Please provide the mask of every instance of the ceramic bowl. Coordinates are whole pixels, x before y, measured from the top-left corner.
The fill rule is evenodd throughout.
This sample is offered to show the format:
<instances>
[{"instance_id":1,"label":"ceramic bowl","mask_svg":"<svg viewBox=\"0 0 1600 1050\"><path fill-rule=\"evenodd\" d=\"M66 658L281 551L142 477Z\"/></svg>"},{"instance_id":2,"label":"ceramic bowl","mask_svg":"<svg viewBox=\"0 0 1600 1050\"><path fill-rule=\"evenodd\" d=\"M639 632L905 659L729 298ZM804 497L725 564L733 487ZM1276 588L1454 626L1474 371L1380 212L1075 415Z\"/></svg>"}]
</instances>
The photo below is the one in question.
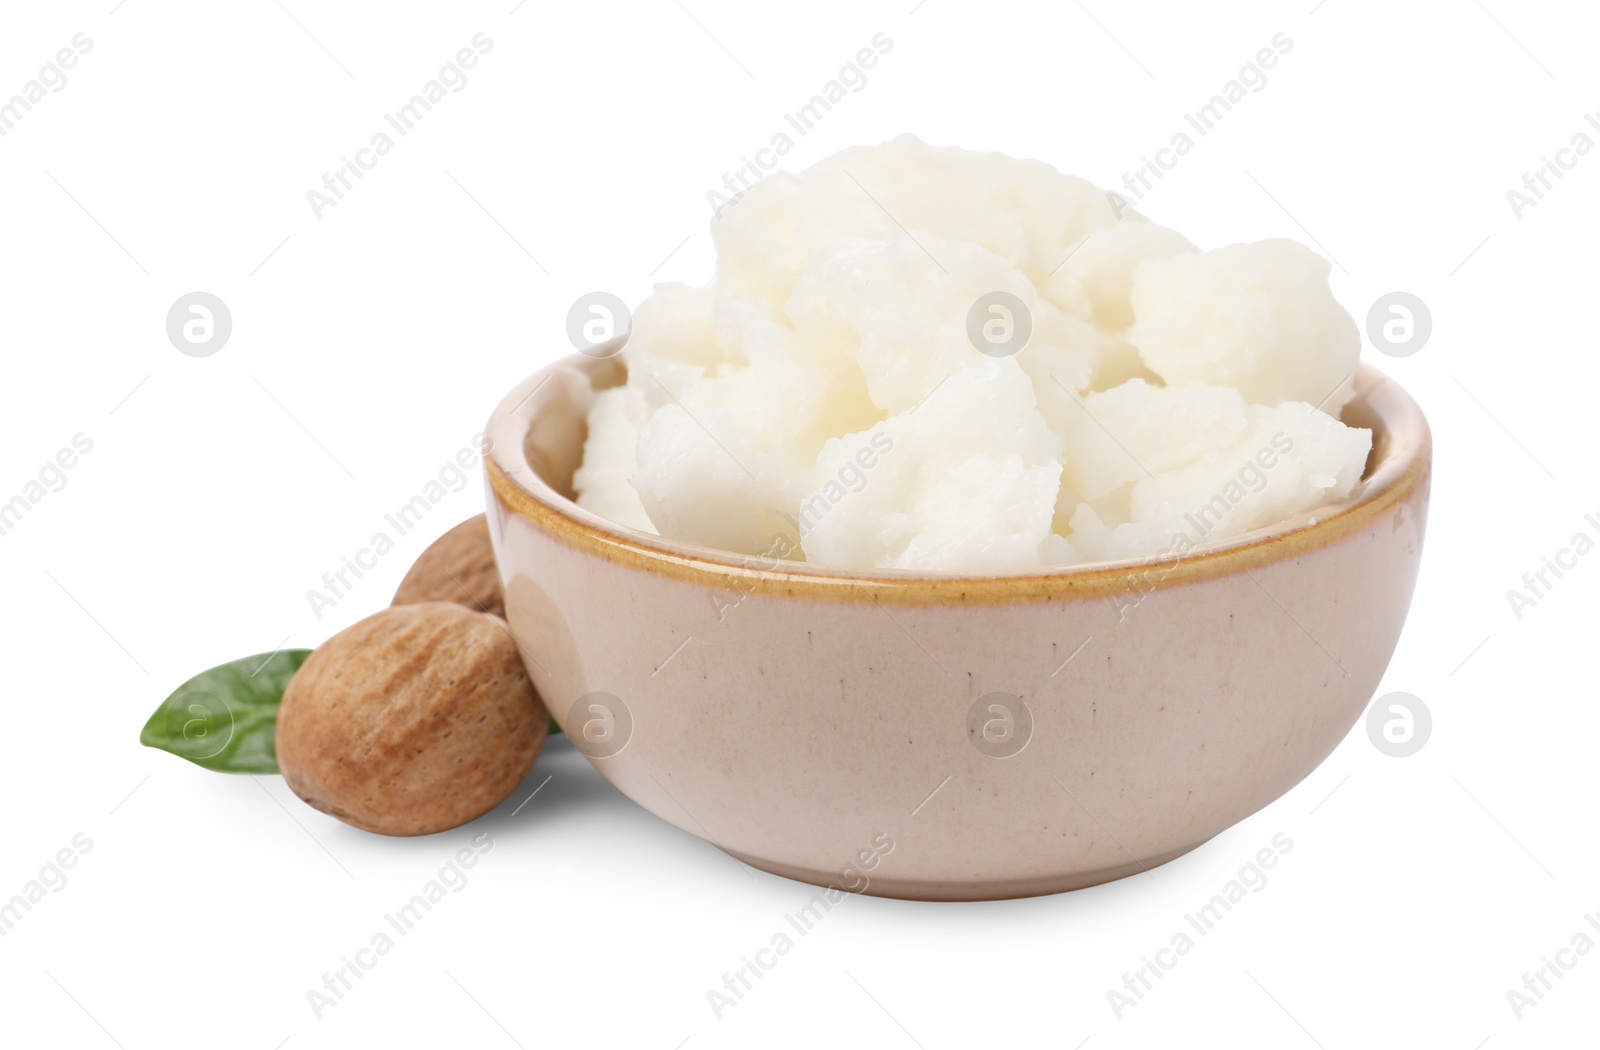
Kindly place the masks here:
<instances>
[{"instance_id":1,"label":"ceramic bowl","mask_svg":"<svg viewBox=\"0 0 1600 1050\"><path fill-rule=\"evenodd\" d=\"M489 422L489 515L512 631L551 713L609 782L647 810L757 868L843 892L929 900L995 899L1066 891L1136 874L1179 857L1283 795L1316 768L1348 732L1373 696L1402 631L1421 557L1431 470L1431 433L1417 405L1394 381L1363 365L1344 421L1374 430L1374 448L1354 496L1261 531L1163 560L1085 565L1029 576L979 577L830 569L775 557L747 557L665 540L599 519L570 501L593 392L625 380L622 359L573 356L532 375L507 395Z\"/></svg>"}]
</instances>

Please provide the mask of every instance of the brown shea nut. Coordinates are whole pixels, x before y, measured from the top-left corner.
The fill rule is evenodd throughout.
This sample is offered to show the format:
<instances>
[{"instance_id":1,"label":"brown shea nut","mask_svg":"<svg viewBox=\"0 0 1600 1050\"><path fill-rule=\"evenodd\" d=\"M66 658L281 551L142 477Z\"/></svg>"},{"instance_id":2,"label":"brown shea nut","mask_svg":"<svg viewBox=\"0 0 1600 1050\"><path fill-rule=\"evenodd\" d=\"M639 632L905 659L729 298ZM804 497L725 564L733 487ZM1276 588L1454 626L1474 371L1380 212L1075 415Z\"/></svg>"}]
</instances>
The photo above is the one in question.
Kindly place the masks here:
<instances>
[{"instance_id":1,"label":"brown shea nut","mask_svg":"<svg viewBox=\"0 0 1600 1050\"><path fill-rule=\"evenodd\" d=\"M504 618L504 602L486 516L480 514L450 529L423 552L404 577L391 604L397 606L430 601L447 601Z\"/></svg>"},{"instance_id":2,"label":"brown shea nut","mask_svg":"<svg viewBox=\"0 0 1600 1050\"><path fill-rule=\"evenodd\" d=\"M505 625L495 618L444 601L387 608L335 635L309 656L284 692L276 730L277 760L288 786L308 804L358 828L387 835L421 835L451 829L475 819L505 800L530 772L545 740L548 718Z\"/></svg>"}]
</instances>

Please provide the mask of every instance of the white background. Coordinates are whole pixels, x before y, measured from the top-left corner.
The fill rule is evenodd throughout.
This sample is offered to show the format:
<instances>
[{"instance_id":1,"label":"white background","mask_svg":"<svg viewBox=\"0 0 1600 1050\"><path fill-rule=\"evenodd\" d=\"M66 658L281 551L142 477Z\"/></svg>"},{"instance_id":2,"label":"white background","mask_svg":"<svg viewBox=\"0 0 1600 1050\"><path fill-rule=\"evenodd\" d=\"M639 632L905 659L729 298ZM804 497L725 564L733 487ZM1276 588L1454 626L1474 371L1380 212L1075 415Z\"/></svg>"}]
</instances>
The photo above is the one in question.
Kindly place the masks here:
<instances>
[{"instance_id":1,"label":"white background","mask_svg":"<svg viewBox=\"0 0 1600 1050\"><path fill-rule=\"evenodd\" d=\"M1505 194L1600 111L1594 14L1575 2L1332 0L1285 3L815 3L784 8L727 1L367 3L105 1L7 6L0 42L0 97L17 90L80 30L94 48L0 143L1 499L10 499L79 431L95 447L0 545L6 680L0 899L18 891L78 832L94 842L69 878L0 940L0 1019L8 1045L262 1047L393 1045L1048 1047L1558 1047L1594 1042L1600 951L1588 957L1519 1022L1505 996L1600 910L1593 771L1600 740L1593 658L1600 557L1591 556L1518 621L1505 594L1600 511L1593 447L1600 156L1586 156L1541 204L1516 216ZM319 622L304 597L469 440L511 383L567 349L563 317L577 294L606 288L635 303L655 280L703 281L711 272L708 191L881 31L894 49L786 159L787 168L899 133L1041 159L1104 184L1117 183L1279 31L1294 49L1140 207L1206 247L1280 234L1318 243L1335 261L1334 290L1360 321L1377 295L1405 288L1432 307L1432 341L1403 361L1364 350L1421 401L1436 432L1437 466L1428 550L1410 621L1383 688L1422 696L1434 714L1433 738L1414 758L1385 758L1358 727L1320 770L1280 801L1153 876L1052 898L962 906L849 898L720 1021L705 999L812 891L740 865L628 803L560 741L510 802L475 826L423 840L383 840L302 806L277 778L222 777L137 745L138 729L165 694L202 667L283 644L309 647L381 606L427 540L483 506L476 477ZM1296 843L1271 880L1118 1021L1105 995L1279 831ZM305 997L474 834L495 842L470 879L319 1021ZM477 68L336 207L315 218L305 195L479 31L494 43ZM215 357L180 356L163 330L169 305L198 288L227 301L235 330Z\"/></svg>"}]
</instances>

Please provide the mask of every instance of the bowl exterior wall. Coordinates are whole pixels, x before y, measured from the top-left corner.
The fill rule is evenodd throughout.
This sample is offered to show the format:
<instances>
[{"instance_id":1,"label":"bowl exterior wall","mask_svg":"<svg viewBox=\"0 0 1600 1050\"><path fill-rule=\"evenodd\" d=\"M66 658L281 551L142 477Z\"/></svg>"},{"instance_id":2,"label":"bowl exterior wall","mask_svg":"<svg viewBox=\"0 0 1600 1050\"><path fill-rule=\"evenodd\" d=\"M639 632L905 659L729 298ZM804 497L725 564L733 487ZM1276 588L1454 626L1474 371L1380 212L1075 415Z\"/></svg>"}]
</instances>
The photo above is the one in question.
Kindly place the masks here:
<instances>
[{"instance_id":1,"label":"bowl exterior wall","mask_svg":"<svg viewBox=\"0 0 1600 1050\"><path fill-rule=\"evenodd\" d=\"M490 518L511 626L547 707L608 780L647 810L755 865L839 889L922 899L986 899L1057 891L1121 877L1180 855L1272 802L1310 773L1346 735L1375 692L1401 633L1421 559L1428 491L1425 478L1364 528L1320 547L1275 556L1266 544L1248 570L1173 584L1157 569L1121 593L1081 592L1064 580L1059 593L967 603L952 595L924 605L879 601L871 581L840 588L832 599L740 585L737 573L716 587L579 548L490 489Z\"/></svg>"}]
</instances>

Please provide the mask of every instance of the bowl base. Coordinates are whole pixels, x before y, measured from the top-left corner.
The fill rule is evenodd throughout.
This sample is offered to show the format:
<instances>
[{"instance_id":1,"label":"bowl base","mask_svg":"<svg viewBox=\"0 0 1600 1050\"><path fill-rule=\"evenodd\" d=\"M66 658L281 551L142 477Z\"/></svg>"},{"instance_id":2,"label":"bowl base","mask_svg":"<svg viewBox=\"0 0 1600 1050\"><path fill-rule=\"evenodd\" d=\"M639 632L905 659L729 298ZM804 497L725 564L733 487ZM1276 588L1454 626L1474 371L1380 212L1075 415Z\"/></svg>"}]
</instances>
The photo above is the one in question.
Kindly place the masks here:
<instances>
[{"instance_id":1,"label":"bowl base","mask_svg":"<svg viewBox=\"0 0 1600 1050\"><path fill-rule=\"evenodd\" d=\"M866 889L855 892L866 895L927 902L992 901L1051 895L1103 884L1143 873L1182 857L1210 840L1203 841L1156 856L1098 869L1067 874L1003 880L945 881L909 880L872 876ZM773 862L724 848L729 855L751 867L790 879L826 888L835 887L841 890L839 872L825 872Z\"/></svg>"}]
</instances>

